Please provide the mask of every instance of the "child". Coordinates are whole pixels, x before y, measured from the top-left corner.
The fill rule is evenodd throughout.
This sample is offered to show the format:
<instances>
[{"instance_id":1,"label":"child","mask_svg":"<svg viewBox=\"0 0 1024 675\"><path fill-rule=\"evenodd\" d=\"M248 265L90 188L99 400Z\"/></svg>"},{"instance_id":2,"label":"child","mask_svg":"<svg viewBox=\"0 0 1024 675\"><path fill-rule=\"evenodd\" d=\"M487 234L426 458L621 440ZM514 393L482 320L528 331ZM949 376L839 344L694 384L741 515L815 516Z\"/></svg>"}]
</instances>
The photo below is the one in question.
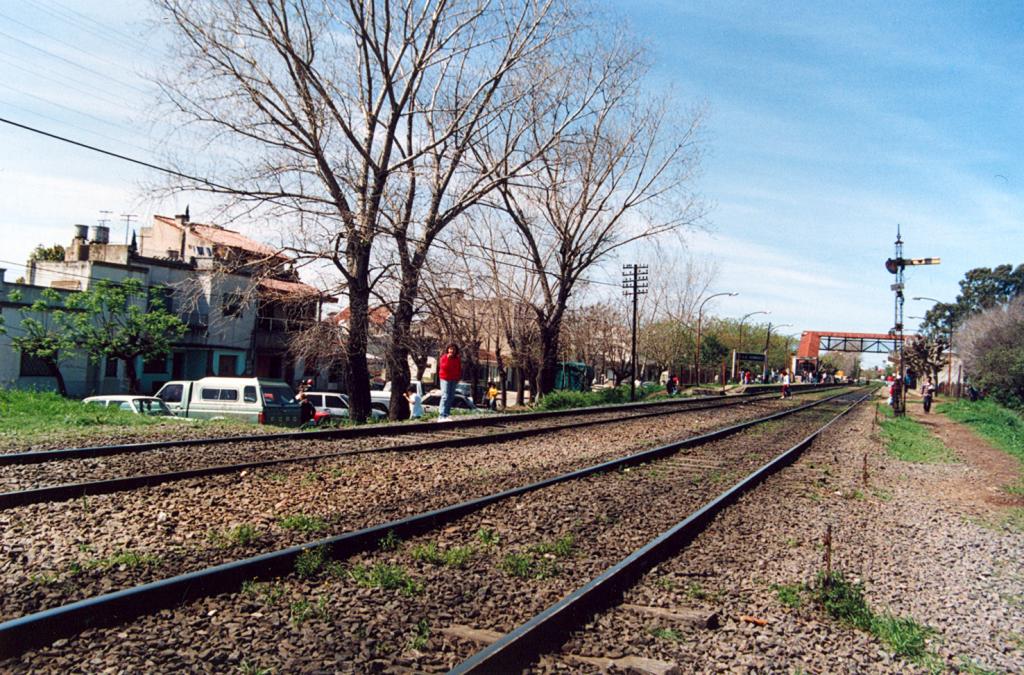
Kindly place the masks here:
<instances>
[{"instance_id":1,"label":"child","mask_svg":"<svg viewBox=\"0 0 1024 675\"><path fill-rule=\"evenodd\" d=\"M406 393L406 400L408 401L410 408L410 415L412 419L420 419L423 415L423 410L422 399L415 386L410 386Z\"/></svg>"}]
</instances>

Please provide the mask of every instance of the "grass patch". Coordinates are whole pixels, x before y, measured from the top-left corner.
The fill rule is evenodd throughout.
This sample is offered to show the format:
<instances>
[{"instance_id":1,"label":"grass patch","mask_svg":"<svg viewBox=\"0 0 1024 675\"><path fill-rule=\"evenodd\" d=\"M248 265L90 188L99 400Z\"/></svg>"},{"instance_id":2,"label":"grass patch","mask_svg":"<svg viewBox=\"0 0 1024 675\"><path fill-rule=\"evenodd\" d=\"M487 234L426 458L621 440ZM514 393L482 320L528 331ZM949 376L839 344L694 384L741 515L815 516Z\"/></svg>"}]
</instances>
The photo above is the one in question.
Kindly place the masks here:
<instances>
[{"instance_id":1,"label":"grass patch","mask_svg":"<svg viewBox=\"0 0 1024 675\"><path fill-rule=\"evenodd\" d=\"M1019 414L992 401L987 400L974 402L961 399L940 403L935 410L955 421L968 425L996 447L1019 460L1024 473L1024 421ZM1009 490L1018 494L1024 494L1024 476L1020 483Z\"/></svg>"},{"instance_id":2,"label":"grass patch","mask_svg":"<svg viewBox=\"0 0 1024 675\"><path fill-rule=\"evenodd\" d=\"M462 569L467 565L473 554L472 548L467 546L457 546L441 550L435 542L416 546L411 552L413 559L419 561L458 569Z\"/></svg>"},{"instance_id":3,"label":"grass patch","mask_svg":"<svg viewBox=\"0 0 1024 675\"><path fill-rule=\"evenodd\" d=\"M804 587L800 584L774 584L770 587L775 593L780 603L789 608L799 608L803 603L803 593Z\"/></svg>"},{"instance_id":4,"label":"grass patch","mask_svg":"<svg viewBox=\"0 0 1024 675\"><path fill-rule=\"evenodd\" d=\"M878 614L869 607L864 597L862 584L848 581L842 572L836 571L829 575L819 573L812 591L816 599L829 616L849 625L871 633L888 647L897 656L921 663L934 657L927 649L926 639L935 631L910 618L894 616L888 613Z\"/></svg>"},{"instance_id":5,"label":"grass patch","mask_svg":"<svg viewBox=\"0 0 1024 675\"><path fill-rule=\"evenodd\" d=\"M650 629L650 634L659 639L674 641L678 641L682 640L682 636L678 631L668 628L655 627Z\"/></svg>"},{"instance_id":6,"label":"grass patch","mask_svg":"<svg viewBox=\"0 0 1024 675\"><path fill-rule=\"evenodd\" d=\"M89 560L81 564L81 569L96 569L105 571L116 568L121 569L132 569L160 565L160 557L149 554L145 554L128 550L130 551L119 551L107 558Z\"/></svg>"},{"instance_id":7,"label":"grass patch","mask_svg":"<svg viewBox=\"0 0 1024 675\"><path fill-rule=\"evenodd\" d=\"M256 527L250 524L244 523L227 530L211 530L208 536L210 543L219 548L228 548L234 546L239 546L244 547L260 538L260 534Z\"/></svg>"},{"instance_id":8,"label":"grass patch","mask_svg":"<svg viewBox=\"0 0 1024 675\"><path fill-rule=\"evenodd\" d=\"M162 424L160 419L136 414L116 408L109 408L84 404L78 400L62 398L58 393L27 390L7 389L0 391L0 435L17 438L64 432L70 429L118 429L126 427L144 427Z\"/></svg>"},{"instance_id":9,"label":"grass patch","mask_svg":"<svg viewBox=\"0 0 1024 675\"><path fill-rule=\"evenodd\" d=\"M587 392L556 390L545 395L531 410L537 411L544 410L554 410L630 403L630 389L628 384L619 387ZM636 391L637 400L641 401L650 398L663 398L658 395L666 393L664 387L658 386L638 387Z\"/></svg>"},{"instance_id":10,"label":"grass patch","mask_svg":"<svg viewBox=\"0 0 1024 675\"><path fill-rule=\"evenodd\" d=\"M353 567L349 573L358 585L370 588L378 588L386 590L398 590L408 596L420 593L423 589L422 584L412 579L402 567L395 565L377 564L371 567L360 565Z\"/></svg>"},{"instance_id":11,"label":"grass patch","mask_svg":"<svg viewBox=\"0 0 1024 675\"><path fill-rule=\"evenodd\" d=\"M289 530L297 531L306 534L312 534L327 529L327 524L325 520L321 518L304 514L293 514L280 519L279 523L282 528Z\"/></svg>"},{"instance_id":12,"label":"grass patch","mask_svg":"<svg viewBox=\"0 0 1024 675\"><path fill-rule=\"evenodd\" d=\"M903 461L919 463L943 463L955 461L955 456L952 451L920 424L909 416L887 418L881 422L881 428L890 454Z\"/></svg>"}]
</instances>

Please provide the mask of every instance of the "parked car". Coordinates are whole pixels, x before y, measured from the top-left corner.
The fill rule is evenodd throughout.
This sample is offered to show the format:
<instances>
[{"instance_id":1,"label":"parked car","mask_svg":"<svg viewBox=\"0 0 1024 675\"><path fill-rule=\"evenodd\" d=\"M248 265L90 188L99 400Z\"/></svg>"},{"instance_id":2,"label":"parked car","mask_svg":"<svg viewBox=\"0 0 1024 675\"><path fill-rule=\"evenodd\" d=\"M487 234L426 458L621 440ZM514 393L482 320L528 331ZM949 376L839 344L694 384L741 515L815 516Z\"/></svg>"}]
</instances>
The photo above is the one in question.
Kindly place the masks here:
<instances>
[{"instance_id":1,"label":"parked car","mask_svg":"<svg viewBox=\"0 0 1024 675\"><path fill-rule=\"evenodd\" d=\"M333 392L306 391L305 395L312 403L318 412L328 412L333 417L348 419L349 415L349 401L347 395ZM371 416L374 419L380 419L387 416L386 406L383 411L378 407L372 407Z\"/></svg>"},{"instance_id":2,"label":"parked car","mask_svg":"<svg viewBox=\"0 0 1024 675\"><path fill-rule=\"evenodd\" d=\"M456 394L453 399L452 404L452 411L460 414L473 413L489 412L489 409L476 406L471 399L461 394ZM423 400L424 413L434 413L439 412L441 395L439 392L428 394Z\"/></svg>"},{"instance_id":3,"label":"parked car","mask_svg":"<svg viewBox=\"0 0 1024 675\"><path fill-rule=\"evenodd\" d=\"M298 426L300 418L300 406L290 386L283 381L241 377L208 377L193 381L171 381L163 385L155 395L164 401L173 413L183 417L209 419L229 419L253 423Z\"/></svg>"},{"instance_id":4,"label":"parked car","mask_svg":"<svg viewBox=\"0 0 1024 675\"><path fill-rule=\"evenodd\" d=\"M161 398L154 397L131 395L105 395L103 396L94 396L83 399L83 403L103 407L114 407L141 415L164 417L176 417Z\"/></svg>"}]
</instances>

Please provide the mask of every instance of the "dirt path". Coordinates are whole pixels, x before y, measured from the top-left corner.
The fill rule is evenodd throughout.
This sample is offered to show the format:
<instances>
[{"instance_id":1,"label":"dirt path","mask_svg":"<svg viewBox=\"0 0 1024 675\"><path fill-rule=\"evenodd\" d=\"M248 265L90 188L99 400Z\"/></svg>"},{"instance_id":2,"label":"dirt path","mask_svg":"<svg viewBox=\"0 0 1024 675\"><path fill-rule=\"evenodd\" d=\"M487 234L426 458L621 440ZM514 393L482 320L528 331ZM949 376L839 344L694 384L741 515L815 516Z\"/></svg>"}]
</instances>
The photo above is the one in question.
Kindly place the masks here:
<instances>
[{"instance_id":1,"label":"dirt path","mask_svg":"<svg viewBox=\"0 0 1024 675\"><path fill-rule=\"evenodd\" d=\"M975 506L980 510L990 512L1000 509L1024 506L1024 495L1009 494L1005 489L1020 482L1022 465L1016 458L993 446L969 427L934 412L925 414L912 398L908 410L909 415L928 429L956 454L959 460L969 467L968 472L958 472L956 476L936 486L938 496L956 500L967 506Z\"/></svg>"}]
</instances>

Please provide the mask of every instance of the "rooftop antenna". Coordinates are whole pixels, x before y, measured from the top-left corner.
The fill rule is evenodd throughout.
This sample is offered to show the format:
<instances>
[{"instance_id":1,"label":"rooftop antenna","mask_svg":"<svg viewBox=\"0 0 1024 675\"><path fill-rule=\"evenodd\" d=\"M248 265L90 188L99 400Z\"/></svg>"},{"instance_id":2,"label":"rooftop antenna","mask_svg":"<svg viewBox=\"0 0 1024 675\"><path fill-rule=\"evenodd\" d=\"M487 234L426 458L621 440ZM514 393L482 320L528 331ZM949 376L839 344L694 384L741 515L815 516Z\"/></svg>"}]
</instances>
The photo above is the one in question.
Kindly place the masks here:
<instances>
[{"instance_id":1,"label":"rooftop antenna","mask_svg":"<svg viewBox=\"0 0 1024 675\"><path fill-rule=\"evenodd\" d=\"M110 220L110 214L112 214L112 210L100 210L99 212L101 215L97 222L101 226L107 226L107 224Z\"/></svg>"}]
</instances>

